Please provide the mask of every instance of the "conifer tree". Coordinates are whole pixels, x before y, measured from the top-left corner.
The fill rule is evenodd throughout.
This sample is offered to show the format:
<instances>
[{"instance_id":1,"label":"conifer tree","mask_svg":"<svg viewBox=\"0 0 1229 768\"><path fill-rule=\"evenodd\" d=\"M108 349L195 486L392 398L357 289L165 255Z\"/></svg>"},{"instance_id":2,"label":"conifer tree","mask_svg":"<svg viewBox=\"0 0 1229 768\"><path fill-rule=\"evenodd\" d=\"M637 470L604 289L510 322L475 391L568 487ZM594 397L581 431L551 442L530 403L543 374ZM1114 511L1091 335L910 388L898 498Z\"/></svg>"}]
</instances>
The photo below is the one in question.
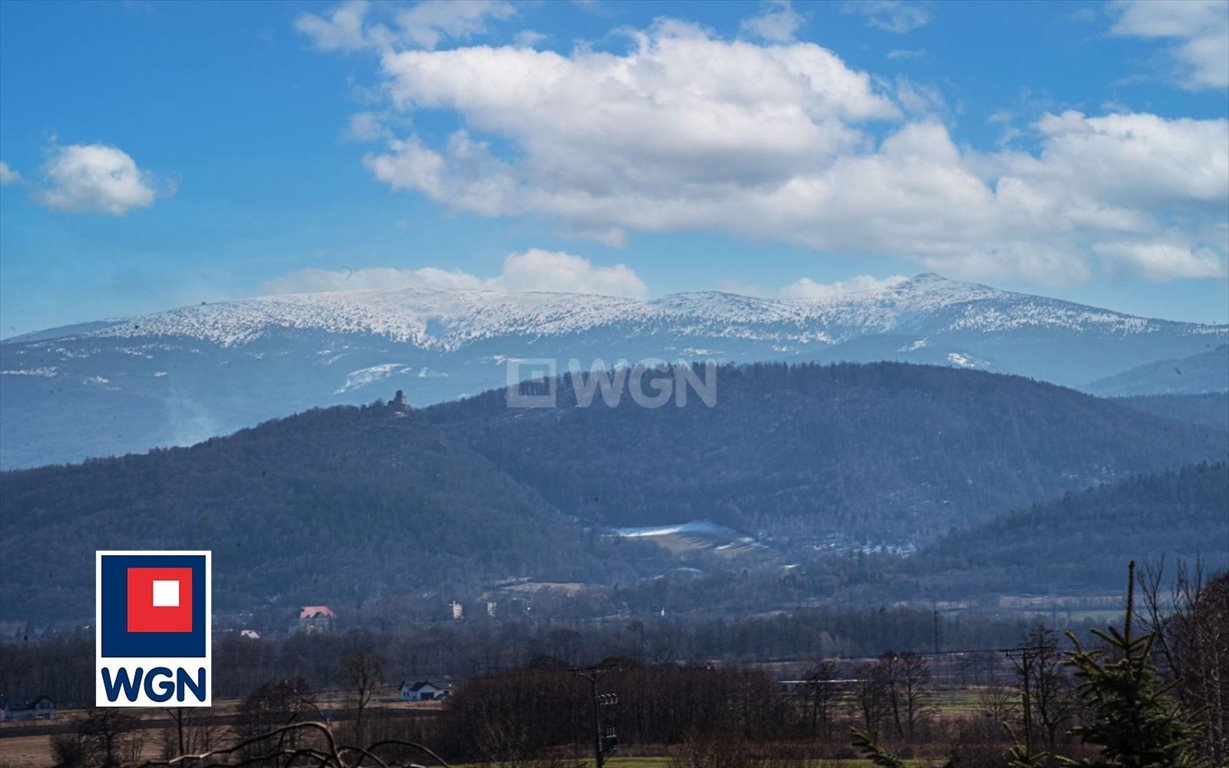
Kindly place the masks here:
<instances>
[{"instance_id":1,"label":"conifer tree","mask_svg":"<svg viewBox=\"0 0 1229 768\"><path fill-rule=\"evenodd\" d=\"M1069 660L1079 681L1077 692L1095 715L1093 722L1071 729L1087 743L1101 746L1101 759L1083 764L1100 768L1202 768L1208 764L1195 756L1190 749L1198 732L1188 716L1167 693L1174 686L1161 684L1151 658L1155 632L1132 637L1132 619L1134 612L1134 565L1133 561L1129 567L1127 606L1123 632L1111 625L1106 633L1094 629L1092 633L1106 644L1107 649L1085 649L1072 633L1067 633L1076 647Z\"/></svg>"}]
</instances>

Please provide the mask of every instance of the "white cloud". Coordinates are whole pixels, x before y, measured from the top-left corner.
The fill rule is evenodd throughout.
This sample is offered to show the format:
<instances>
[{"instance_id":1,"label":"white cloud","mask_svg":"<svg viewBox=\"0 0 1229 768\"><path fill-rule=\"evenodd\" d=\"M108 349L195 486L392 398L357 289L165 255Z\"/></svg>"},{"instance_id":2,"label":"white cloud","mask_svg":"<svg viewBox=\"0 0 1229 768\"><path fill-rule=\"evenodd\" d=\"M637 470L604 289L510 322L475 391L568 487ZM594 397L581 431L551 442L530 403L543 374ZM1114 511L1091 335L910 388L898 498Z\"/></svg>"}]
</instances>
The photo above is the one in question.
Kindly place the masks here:
<instances>
[{"instance_id":1,"label":"white cloud","mask_svg":"<svg viewBox=\"0 0 1229 768\"><path fill-rule=\"evenodd\" d=\"M156 182L151 174L140 169L130 156L118 148L102 144L55 146L51 157L42 169L46 186L36 195L44 205L57 210L76 212L99 212L114 215L122 215L134 208L151 206L159 195Z\"/></svg>"},{"instance_id":2,"label":"white cloud","mask_svg":"<svg viewBox=\"0 0 1229 768\"><path fill-rule=\"evenodd\" d=\"M1154 0L1124 0L1111 4L1111 10L1117 17L1110 31L1115 35L1173 40L1167 51L1175 64L1174 79L1182 87L1191 90L1229 87L1229 4L1221 0L1189 0L1166 2Z\"/></svg>"},{"instance_id":3,"label":"white cloud","mask_svg":"<svg viewBox=\"0 0 1229 768\"><path fill-rule=\"evenodd\" d=\"M504 289L512 291L547 291L585 293L642 298L648 295L647 286L633 270L621 264L610 267L595 267L586 259L566 253L532 249L523 253L510 255L505 259L499 282Z\"/></svg>"},{"instance_id":4,"label":"white cloud","mask_svg":"<svg viewBox=\"0 0 1229 768\"><path fill-rule=\"evenodd\" d=\"M866 142L865 136L845 123L899 116L899 108L874 90L867 75L850 70L832 53L810 43L768 47L713 39L697 27L666 21L634 36L634 49L624 56L581 50L566 58L552 51L477 47L434 52L409 51L382 57L387 89L393 104L402 109L449 109L461 112L470 128L515 142L524 159L514 164L497 157L468 131L457 131L441 149L427 147L416 136L390 142L386 152L364 159L377 177L396 188L417 190L441 202L488 215L545 211L561 216L574 229L618 243L623 227L671 228L675 214L643 199L648 189L658 189L681 204L695 197L721 198L749 186L776 186L803 168L818 170L838 155ZM629 205L639 209L632 222L625 213Z\"/></svg>"},{"instance_id":5,"label":"white cloud","mask_svg":"<svg viewBox=\"0 0 1229 768\"><path fill-rule=\"evenodd\" d=\"M1217 206L1229 199L1229 120L1166 119L1150 114L1113 114L1092 118L1070 110L1059 115L1046 115L1035 125L1045 140L1039 161L1012 157L1010 165L1021 177L1044 177L1046 182L1064 187L1074 196L1102 207L1113 206L1125 209L1141 209L1184 204Z\"/></svg>"},{"instance_id":6,"label":"white cloud","mask_svg":"<svg viewBox=\"0 0 1229 768\"><path fill-rule=\"evenodd\" d=\"M306 13L300 15L293 24L300 33L309 36L318 49L329 51L352 51L364 48L370 43L364 29L364 21L369 8L367 0L349 0L333 8L324 16Z\"/></svg>"},{"instance_id":7,"label":"white cloud","mask_svg":"<svg viewBox=\"0 0 1229 768\"><path fill-rule=\"evenodd\" d=\"M366 268L355 270L341 270L301 269L266 282L263 287L264 293L304 293L308 292L386 290L413 288L450 291L480 289L487 287L481 279L466 272L426 267L421 269Z\"/></svg>"},{"instance_id":8,"label":"white cloud","mask_svg":"<svg viewBox=\"0 0 1229 768\"><path fill-rule=\"evenodd\" d=\"M357 112L351 116L344 134L346 138L352 141L366 143L392 138L392 133L384 123L384 117L371 111Z\"/></svg>"},{"instance_id":9,"label":"white cloud","mask_svg":"<svg viewBox=\"0 0 1229 768\"><path fill-rule=\"evenodd\" d=\"M550 38L548 35L530 29L526 29L517 32L514 36L514 42L518 47L533 48Z\"/></svg>"},{"instance_id":10,"label":"white cloud","mask_svg":"<svg viewBox=\"0 0 1229 768\"><path fill-rule=\"evenodd\" d=\"M741 32L771 43L784 43L794 41L797 30L804 24L804 18L793 9L790 0L769 0L767 7L761 14L743 20L740 25Z\"/></svg>"},{"instance_id":11,"label":"white cloud","mask_svg":"<svg viewBox=\"0 0 1229 768\"><path fill-rule=\"evenodd\" d=\"M524 252L508 254L497 277L483 278L467 272L429 267L415 269L371 268L338 271L314 269L299 270L264 283L264 293L290 293L332 291L389 290L409 288L452 291L465 290L487 290L513 292L540 291L593 294L641 298L648 296L647 285L634 271L622 264L607 267L593 265L588 259L568 253L531 249Z\"/></svg>"},{"instance_id":12,"label":"white cloud","mask_svg":"<svg viewBox=\"0 0 1229 768\"><path fill-rule=\"evenodd\" d=\"M907 280L904 276L892 276L880 279L870 275L857 275L846 281L838 281L827 284L814 281L809 278L802 278L780 289L781 298L815 301L827 299L853 292L880 290L891 287Z\"/></svg>"},{"instance_id":13,"label":"white cloud","mask_svg":"<svg viewBox=\"0 0 1229 768\"><path fill-rule=\"evenodd\" d=\"M1182 278L1208 278L1225 277L1227 273L1225 260L1210 248L1197 246L1193 247L1181 242L1124 242L1099 244L1095 246L1095 251L1111 258L1113 263L1120 264L1127 270L1152 280L1166 280Z\"/></svg>"},{"instance_id":14,"label":"white cloud","mask_svg":"<svg viewBox=\"0 0 1229 768\"><path fill-rule=\"evenodd\" d=\"M759 285L737 280L724 279L719 281L717 289L723 292L736 294L744 296L759 297L763 296L763 291Z\"/></svg>"},{"instance_id":15,"label":"white cloud","mask_svg":"<svg viewBox=\"0 0 1229 768\"><path fill-rule=\"evenodd\" d=\"M1148 114L1047 114L1032 125L1016 127L1006 112L990 118L1004 123L1004 147L987 153L956 144L936 115L946 112L941 92L900 79L895 85L850 68L831 52L810 43L764 45L716 37L709 29L662 19L646 30L628 32L633 45L621 54L580 48L566 55L517 47L474 46L438 51L385 51L380 60L389 110L405 119L419 109L455 113L464 127L437 144L412 133L391 138L363 159L376 178L399 190L414 191L455 209L485 216L545 216L572 232L617 245L635 231L714 231L802 245L823 252L904 258L955 277L1061 284L1089 279L1099 269L1132 269L1156 278L1207 271L1207 258L1226 259L1226 208L1229 204L1229 120L1167 119ZM1162 242L1191 253L1193 261L1146 259L1120 245ZM1005 145L1026 130L1038 148L1028 153ZM893 121L887 132L874 129L876 121Z\"/></svg>"},{"instance_id":16,"label":"white cloud","mask_svg":"<svg viewBox=\"0 0 1229 768\"><path fill-rule=\"evenodd\" d=\"M920 3L903 2L905 0L852 0L843 4L843 12L866 16L868 26L899 34L907 33L928 23L931 17L929 9Z\"/></svg>"},{"instance_id":17,"label":"white cloud","mask_svg":"<svg viewBox=\"0 0 1229 768\"><path fill-rule=\"evenodd\" d=\"M443 39L461 39L485 33L488 19L504 20L515 15L516 10L511 3L500 0L425 0L396 15L403 35L410 43L423 48L434 48Z\"/></svg>"},{"instance_id":18,"label":"white cloud","mask_svg":"<svg viewBox=\"0 0 1229 768\"><path fill-rule=\"evenodd\" d=\"M904 77L897 77L895 93L896 99L904 110L915 115L932 115L947 112L947 105L942 95L937 88L931 85L915 83Z\"/></svg>"},{"instance_id":19,"label":"white cloud","mask_svg":"<svg viewBox=\"0 0 1229 768\"><path fill-rule=\"evenodd\" d=\"M6 161L0 161L0 186L5 186L16 183L21 180L21 174L9 167Z\"/></svg>"},{"instance_id":20,"label":"white cloud","mask_svg":"<svg viewBox=\"0 0 1229 768\"><path fill-rule=\"evenodd\" d=\"M516 15L516 7L504 0L425 0L408 7L394 10L393 6L382 4L373 5L364 0L347 0L322 14L302 13L296 19L294 25L297 30L311 39L317 49L328 51L355 51L365 49L387 50L395 44L431 50L445 40L467 38L486 33L488 20L504 20Z\"/></svg>"}]
</instances>

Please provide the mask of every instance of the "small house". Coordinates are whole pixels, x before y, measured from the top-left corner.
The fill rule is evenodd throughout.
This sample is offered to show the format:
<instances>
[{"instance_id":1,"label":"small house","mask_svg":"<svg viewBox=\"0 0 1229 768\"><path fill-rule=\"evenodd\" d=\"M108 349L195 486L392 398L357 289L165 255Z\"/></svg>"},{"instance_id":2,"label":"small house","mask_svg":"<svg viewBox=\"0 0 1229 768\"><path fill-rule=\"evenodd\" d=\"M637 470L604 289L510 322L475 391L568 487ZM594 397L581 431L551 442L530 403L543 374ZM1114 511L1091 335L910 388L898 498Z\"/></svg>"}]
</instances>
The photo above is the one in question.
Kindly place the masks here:
<instances>
[{"instance_id":1,"label":"small house","mask_svg":"<svg viewBox=\"0 0 1229 768\"><path fill-rule=\"evenodd\" d=\"M333 631L336 615L328 606L320 605L306 606L299 611L297 631L310 634L328 632Z\"/></svg>"},{"instance_id":2,"label":"small house","mask_svg":"<svg viewBox=\"0 0 1229 768\"><path fill-rule=\"evenodd\" d=\"M54 720L56 711L55 702L49 697L44 695L31 699L18 699L0 698L0 721L7 722L12 721L41 719Z\"/></svg>"},{"instance_id":3,"label":"small house","mask_svg":"<svg viewBox=\"0 0 1229 768\"><path fill-rule=\"evenodd\" d=\"M430 701L439 700L447 697L448 693L447 689L441 688L427 681L421 681L410 684L403 681L400 686L400 700L405 701Z\"/></svg>"}]
</instances>

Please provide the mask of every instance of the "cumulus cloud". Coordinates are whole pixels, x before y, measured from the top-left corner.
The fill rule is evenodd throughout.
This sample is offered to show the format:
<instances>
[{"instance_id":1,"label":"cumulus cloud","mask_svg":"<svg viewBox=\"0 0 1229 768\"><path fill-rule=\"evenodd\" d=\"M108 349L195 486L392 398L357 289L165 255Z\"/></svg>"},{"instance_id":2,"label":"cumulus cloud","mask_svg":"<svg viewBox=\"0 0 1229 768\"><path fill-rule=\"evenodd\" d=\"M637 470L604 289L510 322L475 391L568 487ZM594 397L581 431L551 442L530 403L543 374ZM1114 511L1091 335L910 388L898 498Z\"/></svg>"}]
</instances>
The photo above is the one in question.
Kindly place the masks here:
<instances>
[{"instance_id":1,"label":"cumulus cloud","mask_svg":"<svg viewBox=\"0 0 1229 768\"><path fill-rule=\"evenodd\" d=\"M869 76L849 69L832 53L811 43L767 47L715 39L699 28L676 22L661 22L647 32L635 32L633 49L625 55L579 50L569 56L520 48L473 47L434 52L410 51L383 55L387 94L398 109L450 109L462 113L471 129L514 142L523 158L514 164L492 154L487 143L466 130L455 132L442 147L430 147L414 136L389 142L386 151L364 159L375 175L395 188L416 190L449 205L489 215L543 211L559 215L575 230L619 243L624 228L672 228L680 207L703 197L715 204L744 188L779 184L803 167L818 170L836 156L866 142L866 138L846 122L898 117L899 107L872 87ZM673 210L645 197L653 189L673 199Z\"/></svg>"},{"instance_id":2,"label":"cumulus cloud","mask_svg":"<svg viewBox=\"0 0 1229 768\"><path fill-rule=\"evenodd\" d=\"M379 61L387 109L405 119L422 109L455 113L463 127L436 141L403 130L363 157L374 176L391 187L424 195L449 207L486 216L544 216L574 233L618 245L636 231L715 231L798 244L823 252L901 257L952 276L1062 284L1086 280L1100 269L1130 269L1157 278L1215 272L1226 259L1225 209L1229 202L1229 120L1169 119L1146 113L1050 114L1011 130L1029 132L1034 150L979 151L955 142L940 118L947 111L939 91L900 78L895 84L851 68L832 52L808 42L764 44L719 38L707 28L661 19L646 30L629 30L630 47L621 53L579 48L567 54L516 47L469 46L447 50L384 50Z\"/></svg>"},{"instance_id":3,"label":"cumulus cloud","mask_svg":"<svg viewBox=\"0 0 1229 768\"><path fill-rule=\"evenodd\" d=\"M1174 64L1173 78L1183 89L1196 90L1229 87L1229 4L1221 0L1185 0L1181 2L1157 2L1153 0L1122 0L1111 5L1111 11L1117 16L1110 32L1116 35L1167 40L1172 41L1166 50Z\"/></svg>"},{"instance_id":4,"label":"cumulus cloud","mask_svg":"<svg viewBox=\"0 0 1229 768\"><path fill-rule=\"evenodd\" d=\"M302 13L295 21L295 28L310 39L317 49L329 51L355 51L365 49L387 49L395 44L431 50L445 40L469 38L486 32L488 21L508 19L516 14L515 6L504 0L424 0L411 6L394 10L392 6L380 4L373 5L365 0L348 0L322 14Z\"/></svg>"},{"instance_id":5,"label":"cumulus cloud","mask_svg":"<svg viewBox=\"0 0 1229 768\"><path fill-rule=\"evenodd\" d=\"M6 161L0 161L0 186L5 186L16 183L21 180L21 174L9 167Z\"/></svg>"},{"instance_id":6,"label":"cumulus cloud","mask_svg":"<svg viewBox=\"0 0 1229 768\"><path fill-rule=\"evenodd\" d=\"M814 281L809 278L802 278L780 289L781 298L795 299L807 301L818 301L853 292L880 290L894 286L907 280L905 276L896 275L884 278L878 278L871 275L857 275L845 281L838 281L826 284Z\"/></svg>"},{"instance_id":7,"label":"cumulus cloud","mask_svg":"<svg viewBox=\"0 0 1229 768\"><path fill-rule=\"evenodd\" d=\"M928 23L931 17L929 9L920 3L908 3L903 0L853 0L843 5L843 12L865 16L868 26L899 34L908 33Z\"/></svg>"},{"instance_id":8,"label":"cumulus cloud","mask_svg":"<svg viewBox=\"0 0 1229 768\"><path fill-rule=\"evenodd\" d=\"M139 168L133 158L117 147L101 144L54 146L51 156L42 169L45 186L36 196L39 201L53 209L72 212L96 212L122 216L131 209L151 206L160 194L153 175Z\"/></svg>"},{"instance_id":9,"label":"cumulus cloud","mask_svg":"<svg viewBox=\"0 0 1229 768\"><path fill-rule=\"evenodd\" d=\"M632 270L621 264L610 267L595 267L586 259L566 253L532 249L523 253L510 255L505 259L499 282L504 289L512 291L546 291L584 293L641 298L648 296L647 284Z\"/></svg>"},{"instance_id":10,"label":"cumulus cloud","mask_svg":"<svg viewBox=\"0 0 1229 768\"><path fill-rule=\"evenodd\" d=\"M767 7L760 15L744 19L739 26L743 33L773 43L782 43L794 41L797 30L803 25L804 18L794 10L790 0L769 0Z\"/></svg>"},{"instance_id":11,"label":"cumulus cloud","mask_svg":"<svg viewBox=\"0 0 1229 768\"><path fill-rule=\"evenodd\" d=\"M524 252L509 254L504 261L499 276L484 278L460 270L446 270L430 267L416 269L372 268L339 271L315 269L299 270L264 283L265 293L290 293L332 291L386 290L412 288L430 290L487 290L511 292L541 291L594 294L638 298L648 297L648 287L634 271L622 264L607 267L593 265L588 259L563 252L530 249Z\"/></svg>"}]
</instances>

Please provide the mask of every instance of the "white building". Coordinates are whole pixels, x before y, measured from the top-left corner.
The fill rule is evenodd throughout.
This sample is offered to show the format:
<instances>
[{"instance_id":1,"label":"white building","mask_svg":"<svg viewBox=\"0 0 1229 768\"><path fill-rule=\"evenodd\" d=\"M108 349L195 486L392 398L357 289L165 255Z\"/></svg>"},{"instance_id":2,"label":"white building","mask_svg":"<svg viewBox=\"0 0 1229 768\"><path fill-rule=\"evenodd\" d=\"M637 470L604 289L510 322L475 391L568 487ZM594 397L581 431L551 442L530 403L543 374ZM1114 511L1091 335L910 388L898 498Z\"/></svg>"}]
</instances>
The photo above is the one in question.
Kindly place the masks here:
<instances>
[{"instance_id":1,"label":"white building","mask_svg":"<svg viewBox=\"0 0 1229 768\"><path fill-rule=\"evenodd\" d=\"M411 684L404 682L400 684L400 700L405 701L429 701L438 700L446 697L448 693L447 689L441 688L427 681L422 681Z\"/></svg>"}]
</instances>

